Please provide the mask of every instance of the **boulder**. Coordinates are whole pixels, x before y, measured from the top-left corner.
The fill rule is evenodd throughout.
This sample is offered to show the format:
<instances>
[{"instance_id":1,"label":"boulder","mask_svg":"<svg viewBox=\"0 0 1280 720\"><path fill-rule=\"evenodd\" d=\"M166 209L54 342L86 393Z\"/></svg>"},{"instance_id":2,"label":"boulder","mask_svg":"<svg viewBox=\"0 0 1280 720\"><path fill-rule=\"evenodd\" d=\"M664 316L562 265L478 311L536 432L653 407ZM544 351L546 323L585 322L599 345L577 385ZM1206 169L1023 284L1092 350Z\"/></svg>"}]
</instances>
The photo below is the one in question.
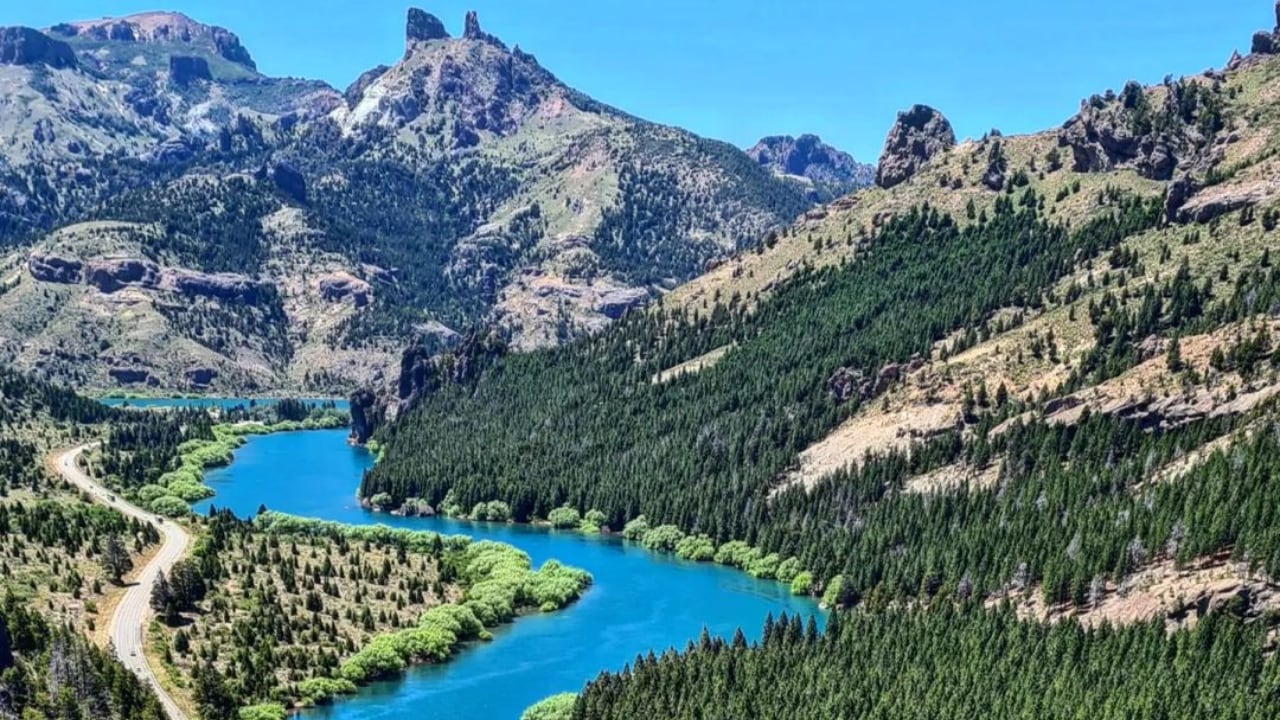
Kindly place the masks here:
<instances>
[{"instance_id":1,"label":"boulder","mask_svg":"<svg viewBox=\"0 0 1280 720\"><path fill-rule=\"evenodd\" d=\"M350 300L357 308L366 306L370 301L372 294L372 289L369 283L345 271L341 271L321 276L316 286L322 298L330 302L342 302Z\"/></svg>"},{"instance_id":2,"label":"boulder","mask_svg":"<svg viewBox=\"0 0 1280 720\"><path fill-rule=\"evenodd\" d=\"M627 288L605 292L600 296L595 305L596 311L614 320L618 319L634 308L641 307L649 301L650 297L649 291L644 288Z\"/></svg>"},{"instance_id":3,"label":"boulder","mask_svg":"<svg viewBox=\"0 0 1280 720\"><path fill-rule=\"evenodd\" d=\"M28 27L2 27L0 31L0 65L43 65L55 69L77 68L78 64L74 52L68 44Z\"/></svg>"},{"instance_id":4,"label":"boulder","mask_svg":"<svg viewBox=\"0 0 1280 720\"><path fill-rule=\"evenodd\" d=\"M172 84L179 87L187 87L198 81L212 81L213 77L206 59L199 57L174 55L169 57L169 79Z\"/></svg>"},{"instance_id":5,"label":"boulder","mask_svg":"<svg viewBox=\"0 0 1280 720\"><path fill-rule=\"evenodd\" d=\"M83 281L83 263L77 259L36 251L32 251L28 257L28 270L35 279L40 281L64 284L77 284Z\"/></svg>"},{"instance_id":6,"label":"boulder","mask_svg":"<svg viewBox=\"0 0 1280 720\"><path fill-rule=\"evenodd\" d=\"M907 180L932 158L954 146L956 142L954 131L948 120L936 110L924 105L917 105L899 114L896 122L889 132L878 166L876 184L883 188L891 188Z\"/></svg>"}]
</instances>

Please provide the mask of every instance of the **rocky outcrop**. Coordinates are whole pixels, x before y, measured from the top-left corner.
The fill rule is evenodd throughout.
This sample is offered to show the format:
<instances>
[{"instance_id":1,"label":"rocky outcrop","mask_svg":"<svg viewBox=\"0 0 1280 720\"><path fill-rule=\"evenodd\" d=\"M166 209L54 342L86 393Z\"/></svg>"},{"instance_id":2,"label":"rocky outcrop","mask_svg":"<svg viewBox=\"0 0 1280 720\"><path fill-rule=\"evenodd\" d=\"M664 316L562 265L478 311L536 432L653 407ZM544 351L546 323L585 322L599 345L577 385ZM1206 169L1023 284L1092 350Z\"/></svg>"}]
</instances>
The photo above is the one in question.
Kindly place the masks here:
<instances>
[{"instance_id":1,"label":"rocky outcrop","mask_svg":"<svg viewBox=\"0 0 1280 720\"><path fill-rule=\"evenodd\" d=\"M907 368L895 363L889 363L882 367L874 378L869 378L862 370L844 367L837 369L826 381L826 390L839 405L855 398L864 401L877 396L888 390L891 385L896 382Z\"/></svg>"},{"instance_id":2,"label":"rocky outcrop","mask_svg":"<svg viewBox=\"0 0 1280 720\"><path fill-rule=\"evenodd\" d=\"M242 275L231 273L206 273L183 269L167 269L162 270L161 287L189 296L214 298L220 300L242 302L248 304L257 304L265 284Z\"/></svg>"},{"instance_id":3,"label":"rocky outcrop","mask_svg":"<svg viewBox=\"0 0 1280 720\"><path fill-rule=\"evenodd\" d=\"M155 385L159 382L151 375L150 371L144 368L128 367L117 367L108 370L108 375L115 381L121 384L140 384Z\"/></svg>"},{"instance_id":4,"label":"rocky outcrop","mask_svg":"<svg viewBox=\"0 0 1280 720\"><path fill-rule=\"evenodd\" d=\"M317 288L321 297L325 300L331 302L351 302L358 308L366 306L370 302L372 295L372 289L369 283L344 271L340 271L319 277Z\"/></svg>"},{"instance_id":5,"label":"rocky outcrop","mask_svg":"<svg viewBox=\"0 0 1280 720\"><path fill-rule=\"evenodd\" d=\"M42 65L55 69L76 68L77 64L75 53L69 45L28 27L2 27L0 31L0 65Z\"/></svg>"},{"instance_id":6,"label":"rocky outcrop","mask_svg":"<svg viewBox=\"0 0 1280 720\"><path fill-rule=\"evenodd\" d=\"M1166 222L1172 222L1178 219L1179 212L1198 189L1197 184L1189 174L1184 173L1171 183L1166 194L1164 213Z\"/></svg>"},{"instance_id":7,"label":"rocky outcrop","mask_svg":"<svg viewBox=\"0 0 1280 720\"><path fill-rule=\"evenodd\" d=\"M145 43L172 45L203 49L224 59L256 72L256 65L247 49L243 47L237 35L222 27L204 25L180 13L168 12L147 12L120 18L113 18L56 25L50 30L65 37L80 37L100 42ZM184 50L178 54L192 54Z\"/></svg>"},{"instance_id":8,"label":"rocky outcrop","mask_svg":"<svg viewBox=\"0 0 1280 720\"><path fill-rule=\"evenodd\" d=\"M159 286L161 281L160 268L153 262L144 259L126 258L121 257L96 259L89 262L85 281L105 293L112 293L129 286L154 288Z\"/></svg>"},{"instance_id":9,"label":"rocky outcrop","mask_svg":"<svg viewBox=\"0 0 1280 720\"><path fill-rule=\"evenodd\" d=\"M34 251L28 257L28 267L36 279L71 284L86 283L105 293L114 293L126 288L138 288L171 292L193 297L204 297L253 304L257 303L265 286L262 282L234 273L206 273L180 268L164 268L147 259L119 256L97 258L86 263L80 260Z\"/></svg>"},{"instance_id":10,"label":"rocky outcrop","mask_svg":"<svg viewBox=\"0 0 1280 720\"><path fill-rule=\"evenodd\" d=\"M991 139L991 147L988 154L987 166L980 180L983 185L994 192L999 192L1004 189L1006 180L1007 162L1000 139Z\"/></svg>"},{"instance_id":11,"label":"rocky outcrop","mask_svg":"<svg viewBox=\"0 0 1280 720\"><path fill-rule=\"evenodd\" d=\"M205 389L209 387L218 376L217 369L202 366L188 369L184 373L184 378L189 386L194 389Z\"/></svg>"},{"instance_id":12,"label":"rocky outcrop","mask_svg":"<svg viewBox=\"0 0 1280 720\"><path fill-rule=\"evenodd\" d=\"M77 284L83 281L83 263L77 259L64 257L51 253L34 251L29 254L27 265L29 271L36 280L62 284Z\"/></svg>"},{"instance_id":13,"label":"rocky outcrop","mask_svg":"<svg viewBox=\"0 0 1280 720\"><path fill-rule=\"evenodd\" d=\"M804 178L813 183L816 193L812 199L821 201L841 196L874 183L876 170L874 166L857 162L852 156L826 144L816 135L806 134L796 138L789 136L773 136L764 138L746 152L756 162L777 174Z\"/></svg>"},{"instance_id":14,"label":"rocky outcrop","mask_svg":"<svg viewBox=\"0 0 1280 720\"><path fill-rule=\"evenodd\" d=\"M187 87L198 81L212 81L213 77L207 60L199 57L174 55L169 57L169 79L172 84L179 87Z\"/></svg>"},{"instance_id":15,"label":"rocky outcrop","mask_svg":"<svg viewBox=\"0 0 1280 720\"><path fill-rule=\"evenodd\" d=\"M387 73L390 67L386 65L379 65L360 75L345 91L343 96L349 108L353 108L359 103L367 89L378 79Z\"/></svg>"},{"instance_id":16,"label":"rocky outcrop","mask_svg":"<svg viewBox=\"0 0 1280 720\"><path fill-rule=\"evenodd\" d=\"M648 302L650 298L649 290L643 288L625 288L606 292L601 295L595 306L596 311L614 320L618 319L631 310L642 306Z\"/></svg>"},{"instance_id":17,"label":"rocky outcrop","mask_svg":"<svg viewBox=\"0 0 1280 720\"><path fill-rule=\"evenodd\" d=\"M467 12L465 17L463 38L465 39L493 44L506 48L497 37L487 33L482 30L478 19L478 15L476 11L472 10Z\"/></svg>"},{"instance_id":18,"label":"rocky outcrop","mask_svg":"<svg viewBox=\"0 0 1280 720\"><path fill-rule=\"evenodd\" d=\"M1153 104L1150 94L1140 85L1130 81L1119 95L1095 96L1083 102L1079 113L1065 123L1059 132L1058 145L1071 150L1073 160L1072 169L1077 172L1105 172L1128 166L1147 179L1167 181L1173 178L1177 170L1189 171L1202 165L1215 130L1208 137L1201 132L1202 123L1193 120L1203 107L1204 98L1211 90L1188 89L1186 84L1170 80L1165 83L1162 105Z\"/></svg>"},{"instance_id":19,"label":"rocky outcrop","mask_svg":"<svg viewBox=\"0 0 1280 720\"><path fill-rule=\"evenodd\" d=\"M141 157L144 161L162 165L182 163L191 159L204 148L198 140L190 136L184 136L167 139Z\"/></svg>"},{"instance_id":20,"label":"rocky outcrop","mask_svg":"<svg viewBox=\"0 0 1280 720\"><path fill-rule=\"evenodd\" d=\"M406 56L420 43L451 38L441 20L435 16L417 8L410 8L407 13L406 30Z\"/></svg>"},{"instance_id":21,"label":"rocky outcrop","mask_svg":"<svg viewBox=\"0 0 1280 720\"><path fill-rule=\"evenodd\" d=\"M1265 200L1280 195L1280 180L1259 180L1240 184L1214 186L1198 193L1183 202L1176 211L1176 220L1181 223L1206 223L1219 216L1245 208L1257 205Z\"/></svg>"},{"instance_id":22,"label":"rocky outcrop","mask_svg":"<svg viewBox=\"0 0 1280 720\"><path fill-rule=\"evenodd\" d=\"M896 123L890 131L878 164L876 183L883 188L891 188L906 181L918 172L930 159L954 146L956 142L954 131L948 120L936 110L924 105L916 105L906 111L899 113Z\"/></svg>"},{"instance_id":23,"label":"rocky outcrop","mask_svg":"<svg viewBox=\"0 0 1280 720\"><path fill-rule=\"evenodd\" d=\"M256 174L257 179L271 182L276 188L281 193L298 204L305 205L308 199L308 189L305 177L291 164L277 161L262 167Z\"/></svg>"},{"instance_id":24,"label":"rocky outcrop","mask_svg":"<svg viewBox=\"0 0 1280 720\"><path fill-rule=\"evenodd\" d=\"M385 406L374 392L368 389L359 389L349 397L349 410L351 418L351 431L349 435L349 441L355 444L365 444L385 421Z\"/></svg>"}]
</instances>

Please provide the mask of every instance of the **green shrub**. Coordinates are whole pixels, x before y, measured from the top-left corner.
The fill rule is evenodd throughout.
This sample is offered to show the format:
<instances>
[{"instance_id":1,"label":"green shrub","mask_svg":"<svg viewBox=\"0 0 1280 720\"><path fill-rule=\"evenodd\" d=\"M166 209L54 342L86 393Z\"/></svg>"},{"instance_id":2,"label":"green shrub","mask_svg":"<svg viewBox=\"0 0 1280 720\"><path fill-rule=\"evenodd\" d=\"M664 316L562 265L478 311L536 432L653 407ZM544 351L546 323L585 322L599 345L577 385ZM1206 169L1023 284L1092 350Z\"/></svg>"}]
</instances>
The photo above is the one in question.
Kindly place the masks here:
<instances>
[{"instance_id":1,"label":"green shrub","mask_svg":"<svg viewBox=\"0 0 1280 720\"><path fill-rule=\"evenodd\" d=\"M527 708L520 716L520 720L571 720L577 697L574 693L562 693L547 698Z\"/></svg>"},{"instance_id":2,"label":"green shrub","mask_svg":"<svg viewBox=\"0 0 1280 720\"><path fill-rule=\"evenodd\" d=\"M676 555L682 559L700 562L708 562L714 559L716 548L714 541L708 536L704 534L686 536L678 542L675 549Z\"/></svg>"},{"instance_id":3,"label":"green shrub","mask_svg":"<svg viewBox=\"0 0 1280 720\"><path fill-rule=\"evenodd\" d=\"M677 546L685 536L679 528L673 525L663 525L651 529L645 532L640 542L643 547L656 552L675 552Z\"/></svg>"},{"instance_id":4,"label":"green shrub","mask_svg":"<svg viewBox=\"0 0 1280 720\"><path fill-rule=\"evenodd\" d=\"M645 516L641 515L626 523L623 529L622 534L623 538L629 541L635 542L639 542L650 528L649 524Z\"/></svg>"},{"instance_id":5,"label":"green shrub","mask_svg":"<svg viewBox=\"0 0 1280 720\"><path fill-rule=\"evenodd\" d=\"M749 561L745 571L754 577L764 579L774 579L777 568L781 561L779 556L775 553L771 553L762 557L757 557Z\"/></svg>"},{"instance_id":6,"label":"green shrub","mask_svg":"<svg viewBox=\"0 0 1280 720\"><path fill-rule=\"evenodd\" d=\"M493 500L495 501L477 503L470 515L470 519L478 521L505 522L510 521L512 513L509 505L503 501Z\"/></svg>"},{"instance_id":7,"label":"green shrub","mask_svg":"<svg viewBox=\"0 0 1280 720\"><path fill-rule=\"evenodd\" d=\"M329 678L319 677L304 680L298 684L297 689L300 701L304 705L314 705L328 702L335 696L355 693L358 689L353 682L345 678Z\"/></svg>"},{"instance_id":8,"label":"green shrub","mask_svg":"<svg viewBox=\"0 0 1280 720\"><path fill-rule=\"evenodd\" d=\"M170 495L164 495L153 500L149 506L152 512L164 516L173 518L187 516L190 512L190 508L187 502L178 497Z\"/></svg>"},{"instance_id":9,"label":"green shrub","mask_svg":"<svg viewBox=\"0 0 1280 720\"><path fill-rule=\"evenodd\" d=\"M842 575L835 575L827 584L822 596L821 602L823 606L830 608L836 607L839 603L843 590L843 586L845 581Z\"/></svg>"},{"instance_id":10,"label":"green shrub","mask_svg":"<svg viewBox=\"0 0 1280 720\"><path fill-rule=\"evenodd\" d=\"M553 527L559 529L568 529L577 528L581 522L581 518L577 509L566 505L555 509L550 512L548 516L548 520Z\"/></svg>"},{"instance_id":11,"label":"green shrub","mask_svg":"<svg viewBox=\"0 0 1280 720\"><path fill-rule=\"evenodd\" d=\"M715 555L714 559L716 563L733 567L744 570L748 570L752 564L761 558L761 552L741 541L730 541L720 546Z\"/></svg>"},{"instance_id":12,"label":"green shrub","mask_svg":"<svg viewBox=\"0 0 1280 720\"><path fill-rule=\"evenodd\" d=\"M791 582L790 592L795 596L806 595L811 592L813 584L813 575L808 571L801 571L795 575Z\"/></svg>"},{"instance_id":13,"label":"green shrub","mask_svg":"<svg viewBox=\"0 0 1280 720\"><path fill-rule=\"evenodd\" d=\"M144 506L148 506L156 499L169 493L166 488L159 485L148 484L139 487L136 493L136 497Z\"/></svg>"},{"instance_id":14,"label":"green shrub","mask_svg":"<svg viewBox=\"0 0 1280 720\"><path fill-rule=\"evenodd\" d=\"M287 716L287 712L284 706L278 703L265 703L256 705L243 707L238 712L240 720L284 720Z\"/></svg>"}]
</instances>

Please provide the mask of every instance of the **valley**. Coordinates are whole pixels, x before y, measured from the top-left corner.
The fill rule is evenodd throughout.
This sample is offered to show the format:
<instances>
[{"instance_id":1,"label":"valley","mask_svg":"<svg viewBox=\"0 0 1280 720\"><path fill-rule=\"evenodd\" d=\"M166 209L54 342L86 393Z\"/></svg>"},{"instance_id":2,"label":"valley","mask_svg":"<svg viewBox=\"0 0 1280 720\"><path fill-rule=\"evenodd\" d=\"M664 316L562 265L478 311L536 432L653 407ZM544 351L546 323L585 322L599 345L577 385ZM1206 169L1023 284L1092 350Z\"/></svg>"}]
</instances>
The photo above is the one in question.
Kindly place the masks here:
<instances>
[{"instance_id":1,"label":"valley","mask_svg":"<svg viewBox=\"0 0 1280 720\"><path fill-rule=\"evenodd\" d=\"M467 12L459 34L424 9L406 12L402 49L346 87L268 75L236 33L170 11L0 31L0 438L0 717L129 720L369 720L408 717L544 720L795 718L1269 718L1280 715L1280 336L1280 2L1273 30L1259 30L1220 68L1098 91L1048 130L964 138L939 108L917 103L899 111L872 166L810 134L770 134L740 147L638 117L581 93Z\"/></svg>"}]
</instances>

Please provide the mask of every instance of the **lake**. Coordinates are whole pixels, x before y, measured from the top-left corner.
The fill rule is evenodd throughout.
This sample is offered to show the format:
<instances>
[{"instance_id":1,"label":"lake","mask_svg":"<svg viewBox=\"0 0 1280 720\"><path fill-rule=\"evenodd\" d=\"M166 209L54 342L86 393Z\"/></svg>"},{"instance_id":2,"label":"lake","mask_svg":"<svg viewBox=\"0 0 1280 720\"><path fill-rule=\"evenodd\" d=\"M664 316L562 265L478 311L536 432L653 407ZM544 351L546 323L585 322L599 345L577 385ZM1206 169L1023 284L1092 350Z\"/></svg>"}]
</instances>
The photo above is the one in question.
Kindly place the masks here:
<instances>
[{"instance_id":1,"label":"lake","mask_svg":"<svg viewBox=\"0 0 1280 720\"><path fill-rule=\"evenodd\" d=\"M507 542L526 551L537 565L550 558L591 571L596 581L579 602L561 611L525 617L496 630L493 642L473 644L448 663L411 669L402 679L364 687L357 696L304 713L307 720L364 720L429 717L444 720L516 720L525 707L556 692L577 691L604 669L618 670L644 652L683 647L706 627L714 634L728 638L740 626L750 639L758 638L767 613L819 613L814 601L791 596L786 586L715 565L688 562L609 539L523 526L465 522L439 518L406 519L368 512L355 501L360 476L373 462L368 451L347 445L345 429L256 435L237 451L232 465L208 472L205 481L219 493L196 507L197 512L206 512L211 504L245 517L256 513L260 505L289 514L355 524L379 523Z\"/></svg>"}]
</instances>

